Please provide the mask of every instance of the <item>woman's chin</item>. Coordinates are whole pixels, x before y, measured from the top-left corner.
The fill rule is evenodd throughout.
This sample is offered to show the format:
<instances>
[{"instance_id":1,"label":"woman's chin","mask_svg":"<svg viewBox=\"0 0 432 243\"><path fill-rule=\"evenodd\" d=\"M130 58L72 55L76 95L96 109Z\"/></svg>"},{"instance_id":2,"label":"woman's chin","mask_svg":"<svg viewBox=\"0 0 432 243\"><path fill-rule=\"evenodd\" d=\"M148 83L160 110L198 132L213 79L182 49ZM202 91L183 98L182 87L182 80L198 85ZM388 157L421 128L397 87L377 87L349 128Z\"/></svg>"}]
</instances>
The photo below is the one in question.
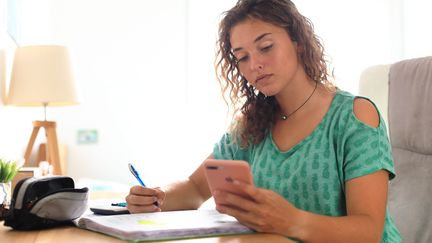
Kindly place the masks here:
<instances>
[{"instance_id":1,"label":"woman's chin","mask_svg":"<svg viewBox=\"0 0 432 243\"><path fill-rule=\"evenodd\" d=\"M277 94L278 93L272 90L261 90L259 91L267 97L272 96L273 96Z\"/></svg>"}]
</instances>

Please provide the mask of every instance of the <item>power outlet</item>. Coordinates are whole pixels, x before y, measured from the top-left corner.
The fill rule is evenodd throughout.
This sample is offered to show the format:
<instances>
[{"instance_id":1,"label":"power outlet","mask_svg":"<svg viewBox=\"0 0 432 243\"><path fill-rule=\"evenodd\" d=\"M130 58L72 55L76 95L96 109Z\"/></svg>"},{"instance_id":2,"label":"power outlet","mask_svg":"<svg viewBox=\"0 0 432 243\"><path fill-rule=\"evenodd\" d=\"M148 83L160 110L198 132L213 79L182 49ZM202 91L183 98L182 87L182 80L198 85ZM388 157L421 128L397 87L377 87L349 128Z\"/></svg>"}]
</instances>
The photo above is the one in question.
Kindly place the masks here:
<instances>
[{"instance_id":1,"label":"power outlet","mask_svg":"<svg viewBox=\"0 0 432 243\"><path fill-rule=\"evenodd\" d=\"M77 131L77 144L96 144L98 141L98 131L95 129L81 129Z\"/></svg>"}]
</instances>

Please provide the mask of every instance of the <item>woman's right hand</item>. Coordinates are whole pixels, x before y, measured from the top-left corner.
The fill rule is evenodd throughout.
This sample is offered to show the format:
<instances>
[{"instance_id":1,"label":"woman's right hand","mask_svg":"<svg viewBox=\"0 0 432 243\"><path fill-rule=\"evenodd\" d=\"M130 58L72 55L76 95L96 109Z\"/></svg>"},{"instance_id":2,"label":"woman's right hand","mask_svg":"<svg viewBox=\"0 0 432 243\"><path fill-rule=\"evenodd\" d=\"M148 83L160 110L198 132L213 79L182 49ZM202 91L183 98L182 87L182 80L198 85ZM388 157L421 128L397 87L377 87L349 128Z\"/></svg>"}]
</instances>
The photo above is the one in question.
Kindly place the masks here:
<instances>
[{"instance_id":1,"label":"woman's right hand","mask_svg":"<svg viewBox=\"0 0 432 243\"><path fill-rule=\"evenodd\" d=\"M165 193L159 187L155 188L149 188L137 185L132 187L131 188L129 193L126 197L127 207L130 213L134 213L157 212L161 212L161 205L163 204L165 197Z\"/></svg>"}]
</instances>

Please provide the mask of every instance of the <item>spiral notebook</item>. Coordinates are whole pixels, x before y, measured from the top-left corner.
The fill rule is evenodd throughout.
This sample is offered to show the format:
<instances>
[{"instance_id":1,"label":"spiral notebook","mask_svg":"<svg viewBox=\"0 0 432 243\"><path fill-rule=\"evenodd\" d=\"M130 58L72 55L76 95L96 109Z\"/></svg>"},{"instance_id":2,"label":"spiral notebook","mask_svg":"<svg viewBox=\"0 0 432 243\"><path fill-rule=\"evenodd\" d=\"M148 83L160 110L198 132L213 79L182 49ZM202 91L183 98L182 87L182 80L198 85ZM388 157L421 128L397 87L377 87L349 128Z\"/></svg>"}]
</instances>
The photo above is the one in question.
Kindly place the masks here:
<instances>
[{"instance_id":1,"label":"spiral notebook","mask_svg":"<svg viewBox=\"0 0 432 243\"><path fill-rule=\"evenodd\" d=\"M134 214L128 214L104 216L93 214L89 214L82 217L77 221L77 226L81 228L99 232L108 235L116 237L123 240L136 241L144 241L163 240L192 238L238 234L249 234L255 232L241 224L233 217L219 213L215 210L186 210L184 211L173 211L152 213Z\"/></svg>"}]
</instances>

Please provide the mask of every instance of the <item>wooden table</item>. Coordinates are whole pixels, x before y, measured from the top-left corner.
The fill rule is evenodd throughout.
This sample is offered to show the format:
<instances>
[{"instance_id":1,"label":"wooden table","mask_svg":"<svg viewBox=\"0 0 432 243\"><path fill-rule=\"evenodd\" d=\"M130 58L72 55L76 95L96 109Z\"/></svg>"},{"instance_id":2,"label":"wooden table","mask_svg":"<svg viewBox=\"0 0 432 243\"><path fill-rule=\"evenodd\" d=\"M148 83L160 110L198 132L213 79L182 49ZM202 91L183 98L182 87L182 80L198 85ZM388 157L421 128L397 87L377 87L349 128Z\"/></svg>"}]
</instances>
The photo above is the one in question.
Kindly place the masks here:
<instances>
[{"instance_id":1,"label":"wooden table","mask_svg":"<svg viewBox=\"0 0 432 243\"><path fill-rule=\"evenodd\" d=\"M126 242L116 238L99 233L70 226L41 230L27 231L16 231L3 225L4 221L0 221L0 242L3 243L74 243L95 243L104 242L113 243ZM282 236L270 234L255 233L257 234L237 235L216 237L200 238L183 240L165 241L158 241L159 243L168 242L191 243L205 242L212 243L261 243L265 242L280 243L291 243L294 242ZM122 194L104 193L91 193L91 199L98 199L107 197L112 198L113 196L119 198L124 198Z\"/></svg>"},{"instance_id":2,"label":"wooden table","mask_svg":"<svg viewBox=\"0 0 432 243\"><path fill-rule=\"evenodd\" d=\"M63 227L45 230L27 231L19 231L11 230L11 228L0 225L0 236L1 242L8 243L59 243L57 242L66 243L92 243L99 242L115 243L126 242L115 238L98 233L74 227ZM157 241L160 242L168 242L191 243L205 242L212 243L261 243L265 242L280 243L292 243L293 241L281 236L269 234L251 234L247 235L238 235L218 237L201 238L171 241Z\"/></svg>"}]
</instances>

